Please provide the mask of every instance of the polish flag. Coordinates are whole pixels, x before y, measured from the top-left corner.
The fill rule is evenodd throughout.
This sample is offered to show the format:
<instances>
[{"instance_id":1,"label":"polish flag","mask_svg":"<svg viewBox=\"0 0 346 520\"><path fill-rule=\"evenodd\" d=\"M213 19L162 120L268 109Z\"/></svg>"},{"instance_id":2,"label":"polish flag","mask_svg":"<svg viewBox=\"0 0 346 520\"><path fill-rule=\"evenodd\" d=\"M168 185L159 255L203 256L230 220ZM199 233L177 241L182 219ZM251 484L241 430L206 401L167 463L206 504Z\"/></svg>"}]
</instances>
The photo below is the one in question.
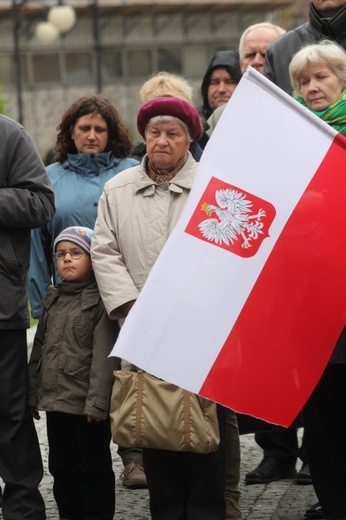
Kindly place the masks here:
<instances>
[{"instance_id":1,"label":"polish flag","mask_svg":"<svg viewBox=\"0 0 346 520\"><path fill-rule=\"evenodd\" d=\"M182 216L162 251L134 307L126 320L112 353L159 377L242 413L284 426L290 425L302 408L320 378L346 321L346 139L257 72L250 68L245 74L227 106L203 154L190 195Z\"/></svg>"}]
</instances>

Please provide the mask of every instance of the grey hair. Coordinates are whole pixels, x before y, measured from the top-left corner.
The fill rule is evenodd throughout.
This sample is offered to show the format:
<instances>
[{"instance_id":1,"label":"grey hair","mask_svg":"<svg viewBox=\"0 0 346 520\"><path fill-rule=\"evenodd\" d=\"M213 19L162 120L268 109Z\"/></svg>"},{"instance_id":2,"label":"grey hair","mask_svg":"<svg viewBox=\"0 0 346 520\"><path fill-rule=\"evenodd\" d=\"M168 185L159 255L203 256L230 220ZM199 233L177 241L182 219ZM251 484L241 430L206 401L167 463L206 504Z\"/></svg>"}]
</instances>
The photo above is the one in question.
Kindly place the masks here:
<instances>
[{"instance_id":1,"label":"grey hair","mask_svg":"<svg viewBox=\"0 0 346 520\"><path fill-rule=\"evenodd\" d=\"M245 40L248 34L254 30L264 28L270 29L276 31L278 37L285 33L287 31L281 27L270 22L263 22L257 23L248 27L242 34L240 38L239 45L239 52L240 60L243 60L244 58Z\"/></svg>"},{"instance_id":2,"label":"grey hair","mask_svg":"<svg viewBox=\"0 0 346 520\"><path fill-rule=\"evenodd\" d=\"M305 69L311 65L316 65L325 62L328 66L338 77L342 81L346 84L346 53L341 46L329 40L324 40L317 44L306 45L294 55L290 63L289 68L290 80L295 96L301 95L301 76Z\"/></svg>"},{"instance_id":3,"label":"grey hair","mask_svg":"<svg viewBox=\"0 0 346 520\"><path fill-rule=\"evenodd\" d=\"M163 122L177 122L181 124L187 135L190 142L192 142L193 141L190 135L190 133L188 128L186 124L181 120L180 119L173 116L167 115L159 115L150 119L147 125L145 132L146 133L148 127L151 123L155 124Z\"/></svg>"}]
</instances>

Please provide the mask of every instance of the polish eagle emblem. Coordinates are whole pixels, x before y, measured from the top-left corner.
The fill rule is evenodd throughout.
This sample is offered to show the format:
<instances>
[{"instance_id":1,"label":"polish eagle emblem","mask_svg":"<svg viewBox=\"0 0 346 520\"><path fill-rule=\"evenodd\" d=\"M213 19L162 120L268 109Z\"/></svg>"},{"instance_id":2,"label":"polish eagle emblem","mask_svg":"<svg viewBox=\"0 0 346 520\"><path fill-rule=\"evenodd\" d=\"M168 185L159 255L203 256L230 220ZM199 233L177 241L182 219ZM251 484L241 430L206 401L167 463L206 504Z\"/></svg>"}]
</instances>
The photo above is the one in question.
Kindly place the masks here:
<instances>
[{"instance_id":1,"label":"polish eagle emblem","mask_svg":"<svg viewBox=\"0 0 346 520\"><path fill-rule=\"evenodd\" d=\"M235 189L220 189L215 192L215 199L218 205L215 205L204 202L201 206L201 210L205 212L209 217L198 224L198 227L204 238L217 244L224 244L228 245L232 244L241 237L242 240L241 247L247 249L251 247L251 242L263 234L263 225L262 218L267 216L265 209L259 209L255 215L251 214L253 205L252 201L247 199L245 194Z\"/></svg>"}]
</instances>

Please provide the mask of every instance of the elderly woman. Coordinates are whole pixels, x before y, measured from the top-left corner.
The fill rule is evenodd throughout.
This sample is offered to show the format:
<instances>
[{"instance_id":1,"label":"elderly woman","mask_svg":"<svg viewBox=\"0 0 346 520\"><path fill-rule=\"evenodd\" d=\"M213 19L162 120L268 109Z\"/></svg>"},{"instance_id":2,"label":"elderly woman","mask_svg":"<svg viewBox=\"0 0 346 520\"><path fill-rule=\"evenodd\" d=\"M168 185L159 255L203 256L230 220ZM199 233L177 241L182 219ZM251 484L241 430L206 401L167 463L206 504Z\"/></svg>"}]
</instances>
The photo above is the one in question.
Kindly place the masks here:
<instances>
[{"instance_id":1,"label":"elderly woman","mask_svg":"<svg viewBox=\"0 0 346 520\"><path fill-rule=\"evenodd\" d=\"M291 82L296 99L302 104L312 111L316 115L332 126L339 132L346 136L346 54L342 47L327 40L319 44L309 45L300 50L293 58L289 67Z\"/></svg>"},{"instance_id":2,"label":"elderly woman","mask_svg":"<svg viewBox=\"0 0 346 520\"><path fill-rule=\"evenodd\" d=\"M226 479L225 486L226 508L226 520L230 519L234 520L242 518L239 505L240 489L240 443L237 419L235 413L231 410L227 410L226 453ZM160 97L176 97L184 100L193 106L192 95L192 86L181 76L165 72L160 72L146 81L142 86L140 90L140 95L143 102ZM131 467L129 464L122 474L123 484L128 487L128 484L138 486L137 470L133 471L128 475L128 471ZM144 142L140 141L134 144L131 156L141 161L146 152L146 146ZM196 139L190 143L189 150L196 161L199 161L202 155L202 150ZM138 460L140 450L136 449L127 449L119 448L119 453L129 459ZM218 108L214 113L226 107L226 104ZM207 131L209 136L212 134ZM216 122L211 125L215 126Z\"/></svg>"},{"instance_id":3,"label":"elderly woman","mask_svg":"<svg viewBox=\"0 0 346 520\"><path fill-rule=\"evenodd\" d=\"M306 405L303 412L306 441L312 480L319 502L306 511L306 518L317 518L346 520L346 354L346 329L344 329L335 347L326 369ZM300 50L293 58L290 64L291 83L298 101L342 134L346 136L346 52L335 43L324 41L319 44L309 45Z\"/></svg>"},{"instance_id":4,"label":"elderly woman","mask_svg":"<svg viewBox=\"0 0 346 520\"><path fill-rule=\"evenodd\" d=\"M192 185L197 166L189 151L190 142L201 134L201 124L198 112L186 101L172 97L159 97L145 103L138 112L137 124L140 134L145 138L147 152L140 165L123 172L107 183L100 201L92 245L92 261L98 284L107 311L113 319L126 317L136 300L161 250L174 227L184 207ZM221 447L217 452L205 455L183 452L143 449L144 467L149 487L151 516L155 520L225 520L223 451Z\"/></svg>"},{"instance_id":5,"label":"elderly woman","mask_svg":"<svg viewBox=\"0 0 346 520\"><path fill-rule=\"evenodd\" d=\"M192 95L193 89L186 79L181 76L162 71L148 79L142 86L139 93L143 103L158 97L176 97L188 102L191 105L193 105ZM135 143L134 143L131 155L134 158L141 161L146 152L145 142L140 141ZM197 141L195 140L190 143L189 150L196 161L200 160L202 154L202 150Z\"/></svg>"}]
</instances>

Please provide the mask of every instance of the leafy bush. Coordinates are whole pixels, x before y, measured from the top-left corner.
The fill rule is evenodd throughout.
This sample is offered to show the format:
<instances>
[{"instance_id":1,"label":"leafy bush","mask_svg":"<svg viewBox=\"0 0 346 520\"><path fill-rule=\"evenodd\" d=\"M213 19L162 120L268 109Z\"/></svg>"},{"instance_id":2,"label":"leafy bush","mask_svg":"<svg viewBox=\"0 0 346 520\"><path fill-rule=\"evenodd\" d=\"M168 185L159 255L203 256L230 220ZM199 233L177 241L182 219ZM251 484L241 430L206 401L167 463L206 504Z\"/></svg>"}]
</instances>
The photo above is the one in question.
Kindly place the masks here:
<instances>
[{"instance_id":1,"label":"leafy bush","mask_svg":"<svg viewBox=\"0 0 346 520\"><path fill-rule=\"evenodd\" d=\"M7 99L5 98L3 90L3 88L0 84L0 113L5 114L6 114Z\"/></svg>"}]
</instances>

